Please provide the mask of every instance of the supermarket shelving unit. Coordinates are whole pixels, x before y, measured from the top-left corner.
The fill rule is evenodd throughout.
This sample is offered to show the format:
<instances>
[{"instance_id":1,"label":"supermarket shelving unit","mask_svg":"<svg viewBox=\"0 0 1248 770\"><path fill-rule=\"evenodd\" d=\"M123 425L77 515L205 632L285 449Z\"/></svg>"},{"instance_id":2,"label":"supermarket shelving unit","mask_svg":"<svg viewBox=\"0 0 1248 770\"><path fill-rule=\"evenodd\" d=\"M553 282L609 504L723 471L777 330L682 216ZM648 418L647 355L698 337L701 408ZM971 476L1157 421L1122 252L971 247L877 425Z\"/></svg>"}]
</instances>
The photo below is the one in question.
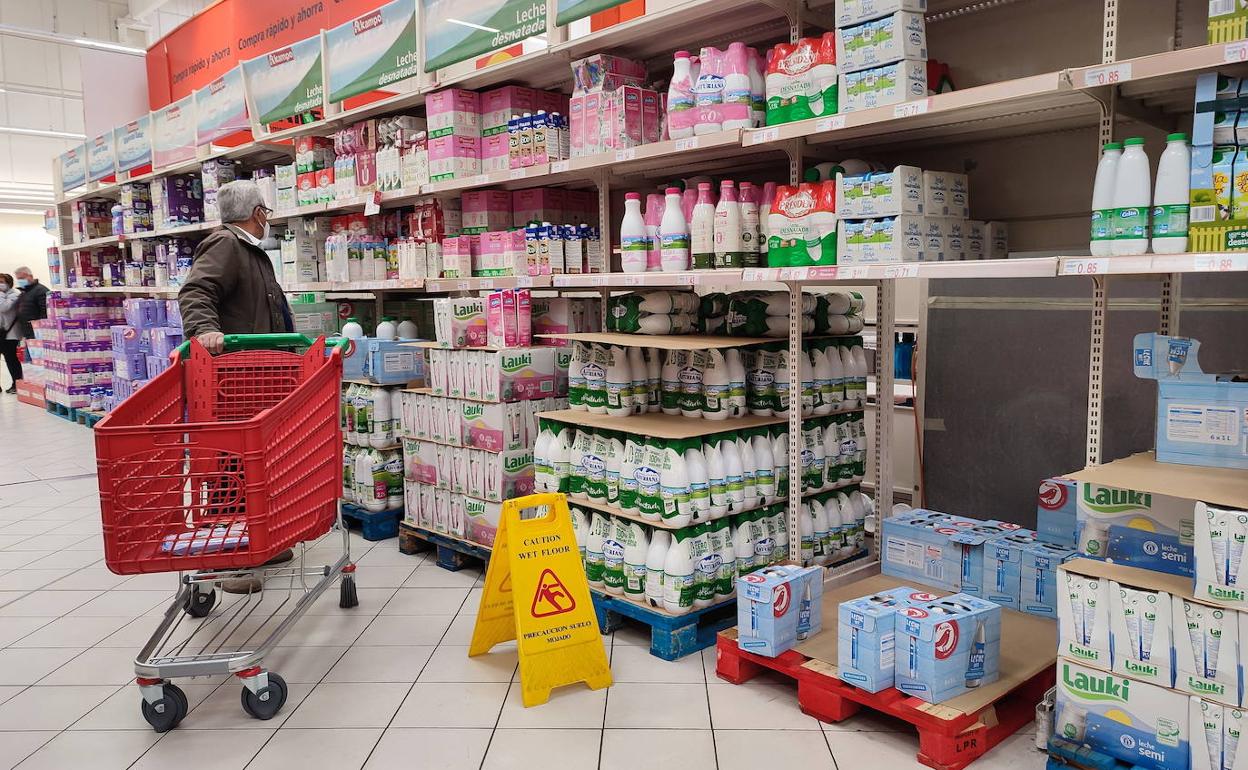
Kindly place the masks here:
<instances>
[{"instance_id":1,"label":"supermarket shelving unit","mask_svg":"<svg viewBox=\"0 0 1248 770\"><path fill-rule=\"evenodd\" d=\"M1071 65L975 85L914 102L751 130L733 130L429 185L420 190L393 190L379 196L382 209L406 205L420 195L457 195L464 190L492 186L511 189L567 184L598 188L603 242L611 245L615 214L611 194L637 177L728 173L787 164L789 181L798 182L805 161L861 149L892 155L970 142L991 142L1051 132L1096 129L1104 142L1126 121L1172 130L1176 113L1190 112L1196 73L1218 70L1248 72L1248 42L1182 47L1183 32L1198 14L1203 28L1203 2L1173 0L1174 24L1168 45L1179 50L1150 51L1119 58L1119 27L1124 11L1141 11L1141 0L1104 0L1095 7L1101 19L1099 52L1071 53L1054 40L1043 61L1068 56ZM1086 455L1089 467L1101 463L1105 323L1110 279L1122 276L1160 280L1162 333L1178 331L1181 275L1195 273L1248 272L1248 254L1149 255L1136 258L1092 258L1049 247L1047 256L1025 259L812 268L756 268L675 273L564 275L307 284L289 287L291 291L363 292L381 298L388 292L468 292L511 287L608 293L648 287L731 289L770 287L789 291L792 319L804 288L840 286L873 288L877 346L874 371L877 393L892 393L897 288L916 280L925 296L928 279L1091 277L1094 311L1091 320ZM467 63L416 77L414 89L347 112L326 104L326 120L266 134L255 126L261 140L204 155L260 162L290 153L284 142L303 135L326 135L355 120L420 108L428 92L449 87L480 89L514 81L542 89L569 82L568 61L600 50L653 61L687 45L720 44L736 38L760 44L800 37L807 22L830 28L831 3L791 0L653 0L648 15L569 41L567 29L554 27L554 0L549 0L547 48L479 69ZM943 24L1043 5L1041 12L1087 14L1092 3L1063 0L1042 4L1032 0L932 0L928 24ZM873 484L878 515L888 515L893 497L891 402L886 398L875 403ZM58 192L63 237L68 235L67 204L82 197L117 195L117 182ZM364 199L280 211L274 218L362 210ZM796 513L801 501L800 484L790 484L790 542L799 542ZM111 288L68 291L171 296L169 289ZM132 178L141 179L194 169L202 158ZM800 327L793 323L787 336L791 356L801 350ZM843 578L879 568L873 560L844 569ZM62 246L66 251L114 244L118 238ZM800 410L790 410L790 435L800 435ZM797 442L790 441L790 468L800 467ZM1085 175L1090 190L1091 167L1084 164L1067 176ZM919 317L920 345L925 344L924 321ZM919 420L922 424L922 385L920 381ZM177 228L184 232L208 227Z\"/></svg>"}]
</instances>

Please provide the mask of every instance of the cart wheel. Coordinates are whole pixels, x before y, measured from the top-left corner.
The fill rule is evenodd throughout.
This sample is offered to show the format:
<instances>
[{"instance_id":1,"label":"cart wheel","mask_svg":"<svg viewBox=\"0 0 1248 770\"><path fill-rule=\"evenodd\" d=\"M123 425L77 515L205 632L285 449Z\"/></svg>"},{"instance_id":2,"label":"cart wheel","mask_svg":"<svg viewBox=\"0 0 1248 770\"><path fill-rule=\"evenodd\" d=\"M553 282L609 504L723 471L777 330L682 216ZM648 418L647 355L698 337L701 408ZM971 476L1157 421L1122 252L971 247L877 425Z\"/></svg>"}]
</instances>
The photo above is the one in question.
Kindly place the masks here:
<instances>
[{"instance_id":1,"label":"cart wheel","mask_svg":"<svg viewBox=\"0 0 1248 770\"><path fill-rule=\"evenodd\" d=\"M261 720L269 720L281 709L287 699L287 689L286 684L282 678L273 672L268 672L268 687L261 689L257 695L244 686L241 695L243 709L252 717Z\"/></svg>"},{"instance_id":2,"label":"cart wheel","mask_svg":"<svg viewBox=\"0 0 1248 770\"><path fill-rule=\"evenodd\" d=\"M186 715L189 705L185 695L182 690L172 683L165 683L162 687L163 697L154 704L149 703L145 700L141 701L141 707L143 716L157 733L163 733L177 726Z\"/></svg>"},{"instance_id":3,"label":"cart wheel","mask_svg":"<svg viewBox=\"0 0 1248 770\"><path fill-rule=\"evenodd\" d=\"M352 608L358 606L359 602L354 575L347 574L342 576L340 584L340 608Z\"/></svg>"},{"instance_id":4,"label":"cart wheel","mask_svg":"<svg viewBox=\"0 0 1248 770\"><path fill-rule=\"evenodd\" d=\"M202 618L209 615L215 604L216 595L214 588L204 592L197 586L192 586L191 591L183 602L183 609L190 616L196 618Z\"/></svg>"}]
</instances>

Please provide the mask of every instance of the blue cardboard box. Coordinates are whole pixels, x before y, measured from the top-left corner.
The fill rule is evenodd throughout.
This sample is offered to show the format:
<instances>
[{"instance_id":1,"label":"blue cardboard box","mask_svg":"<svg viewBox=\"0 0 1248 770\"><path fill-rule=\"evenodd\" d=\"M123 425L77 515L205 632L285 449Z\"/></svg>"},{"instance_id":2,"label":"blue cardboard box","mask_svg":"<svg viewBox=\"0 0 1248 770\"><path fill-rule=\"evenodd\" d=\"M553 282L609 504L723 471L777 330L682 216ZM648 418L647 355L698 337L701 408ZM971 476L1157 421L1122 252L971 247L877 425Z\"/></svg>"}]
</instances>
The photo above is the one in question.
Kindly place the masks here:
<instances>
[{"instance_id":1,"label":"blue cardboard box","mask_svg":"<svg viewBox=\"0 0 1248 770\"><path fill-rule=\"evenodd\" d=\"M895 651L895 614L902 607L934 601L940 597L909 587L902 587L840 603L838 610L838 675L846 682L869 692L877 692L894 686Z\"/></svg>"},{"instance_id":2,"label":"blue cardboard box","mask_svg":"<svg viewBox=\"0 0 1248 770\"><path fill-rule=\"evenodd\" d=\"M1039 487L1037 503L1037 535L1040 540L1071 548L1075 547L1077 534L1077 506L1078 482L1061 478L1051 478L1043 481Z\"/></svg>"},{"instance_id":3,"label":"blue cardboard box","mask_svg":"<svg viewBox=\"0 0 1248 770\"><path fill-rule=\"evenodd\" d=\"M931 703L939 703L978 687L995 682L999 676L1001 607L985 600L965 594L955 594L948 597L924 604L902 608L896 615L896 641L901 659L895 670L896 688Z\"/></svg>"},{"instance_id":4,"label":"blue cardboard box","mask_svg":"<svg viewBox=\"0 0 1248 770\"><path fill-rule=\"evenodd\" d=\"M963 544L951 542L949 538L986 522L918 508L902 516L884 518L882 526L882 571L888 575L955 592L961 591L963 564Z\"/></svg>"},{"instance_id":5,"label":"blue cardboard box","mask_svg":"<svg viewBox=\"0 0 1248 770\"><path fill-rule=\"evenodd\" d=\"M421 349L410 345L411 340L383 340L363 337L350 347L343 363L343 379L368 380L379 385L407 385L410 381L424 381L424 357Z\"/></svg>"},{"instance_id":6,"label":"blue cardboard box","mask_svg":"<svg viewBox=\"0 0 1248 770\"><path fill-rule=\"evenodd\" d=\"M822 627L823 568L819 567L800 567L789 565L774 565L737 578L738 644L742 650L769 657L775 657L793 647L799 640L818 633Z\"/></svg>"},{"instance_id":7,"label":"blue cardboard box","mask_svg":"<svg viewBox=\"0 0 1248 770\"><path fill-rule=\"evenodd\" d=\"M1021 531L999 538L987 544L983 550L983 570L986 586L982 597L992 602L1011 609L1019 610L1020 585L1024 549L1036 542L1035 533L1028 530Z\"/></svg>"},{"instance_id":8,"label":"blue cardboard box","mask_svg":"<svg viewBox=\"0 0 1248 770\"><path fill-rule=\"evenodd\" d=\"M961 546L959 588L961 592L975 596L985 596L985 554L989 544L1010 535L1019 529L1016 525L986 520L971 527L958 527L958 533L950 536L950 542Z\"/></svg>"},{"instance_id":9,"label":"blue cardboard box","mask_svg":"<svg viewBox=\"0 0 1248 770\"><path fill-rule=\"evenodd\" d=\"M1021 549L1021 572L1019 604L1015 609L1020 609L1026 613L1055 618L1057 617L1059 579L1058 568L1061 564L1077 555L1074 549L1036 540Z\"/></svg>"}]
</instances>

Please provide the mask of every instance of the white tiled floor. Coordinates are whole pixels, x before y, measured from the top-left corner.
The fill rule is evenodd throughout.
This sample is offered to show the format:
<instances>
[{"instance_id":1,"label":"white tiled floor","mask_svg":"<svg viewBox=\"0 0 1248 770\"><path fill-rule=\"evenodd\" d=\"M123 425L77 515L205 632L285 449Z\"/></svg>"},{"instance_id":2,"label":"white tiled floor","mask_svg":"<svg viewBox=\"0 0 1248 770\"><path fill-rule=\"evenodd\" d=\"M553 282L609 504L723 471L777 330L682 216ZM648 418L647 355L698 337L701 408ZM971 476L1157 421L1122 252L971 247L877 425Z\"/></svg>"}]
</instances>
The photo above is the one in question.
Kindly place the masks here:
<instances>
[{"instance_id":1,"label":"white tiled floor","mask_svg":"<svg viewBox=\"0 0 1248 770\"><path fill-rule=\"evenodd\" d=\"M0 768L262 768L421 768L491 770L506 768L753 770L762 767L916 769L917 737L907 725L867 714L830 726L799 713L794 685L775 679L734 686L715 678L713 649L671 664L648 655L648 635L627 627L606 640L616 684L596 693L577 686L558 690L547 705L527 710L520 705L514 646L474 660L465 656L479 596L480 571L446 572L422 557L398 554L395 540L375 544L352 540L359 567L361 607L339 610L336 590L315 605L265 663L289 683L288 703L275 719L261 723L243 714L236 681L198 679L181 682L192 709L178 730L157 736L140 716L138 689L132 684L134 656L155 628L174 587L171 575L118 577L102 563L91 432L3 396L0 411ZM1026 730L971 766L975 770L1043 766Z\"/></svg>"}]
</instances>

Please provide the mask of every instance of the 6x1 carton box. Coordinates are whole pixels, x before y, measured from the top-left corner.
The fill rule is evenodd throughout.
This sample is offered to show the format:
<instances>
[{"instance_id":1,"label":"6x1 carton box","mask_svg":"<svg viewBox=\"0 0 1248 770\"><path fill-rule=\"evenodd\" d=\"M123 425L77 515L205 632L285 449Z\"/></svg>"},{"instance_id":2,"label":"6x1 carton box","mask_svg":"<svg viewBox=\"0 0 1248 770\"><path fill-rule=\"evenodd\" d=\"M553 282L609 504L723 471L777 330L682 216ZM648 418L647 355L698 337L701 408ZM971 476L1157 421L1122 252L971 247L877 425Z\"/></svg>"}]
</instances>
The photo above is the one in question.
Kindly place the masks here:
<instances>
[{"instance_id":1,"label":"6x1 carton box","mask_svg":"<svg viewBox=\"0 0 1248 770\"><path fill-rule=\"evenodd\" d=\"M1037 535L1041 540L1063 546L1072 547L1076 545L1078 483L1069 479L1051 478L1042 482L1039 488L1037 502Z\"/></svg>"},{"instance_id":2,"label":"6x1 carton box","mask_svg":"<svg viewBox=\"0 0 1248 770\"><path fill-rule=\"evenodd\" d=\"M942 599L901 609L896 616L896 640L906 663L895 668L896 688L931 703L941 702L998 679L1001 637L1001 608L993 603L965 594L954 594Z\"/></svg>"},{"instance_id":3,"label":"6x1 carton box","mask_svg":"<svg viewBox=\"0 0 1248 770\"><path fill-rule=\"evenodd\" d=\"M927 603L939 599L936 595L908 587L902 587L840 603L838 610L838 674L841 679L868 692L877 692L895 686L895 620L897 612L907 606Z\"/></svg>"},{"instance_id":4,"label":"6x1 carton box","mask_svg":"<svg viewBox=\"0 0 1248 770\"><path fill-rule=\"evenodd\" d=\"M889 171L874 172L858 175L837 174L838 186L837 194L838 216L842 219L893 216L904 214L924 214L923 171L917 167L901 165Z\"/></svg>"},{"instance_id":5,"label":"6x1 carton box","mask_svg":"<svg viewBox=\"0 0 1248 770\"><path fill-rule=\"evenodd\" d=\"M1059 654L1082 663L1108 669L1111 665L1111 656L1109 618L1109 579L1093 576L1086 576L1067 569L1059 569L1057 584L1059 592L1057 612L1059 625Z\"/></svg>"},{"instance_id":6,"label":"6x1 carton box","mask_svg":"<svg viewBox=\"0 0 1248 770\"><path fill-rule=\"evenodd\" d=\"M1026 613L1056 618L1058 602L1060 598L1058 568L1061 564L1075 556L1076 552L1072 549L1032 539L1021 548L1021 555L1018 609Z\"/></svg>"},{"instance_id":7,"label":"6x1 carton box","mask_svg":"<svg viewBox=\"0 0 1248 770\"><path fill-rule=\"evenodd\" d=\"M1166 592L1140 589L1114 581L1109 582L1113 672L1165 687L1172 687L1175 682L1171 656L1176 628L1172 624L1172 596Z\"/></svg>"},{"instance_id":8,"label":"6x1 carton box","mask_svg":"<svg viewBox=\"0 0 1248 770\"><path fill-rule=\"evenodd\" d=\"M1240 612L1200 603L1175 595L1173 599L1172 613L1174 625L1185 624L1187 633L1174 633L1175 663L1175 685L1177 689L1230 705L1240 705L1242 701L1240 690L1239 646Z\"/></svg>"},{"instance_id":9,"label":"6x1 carton box","mask_svg":"<svg viewBox=\"0 0 1248 770\"><path fill-rule=\"evenodd\" d=\"M960 544L950 542L950 538L963 530L975 527L984 522L953 515L921 509L916 509L899 516L886 517L883 521L882 569L885 574L955 592L961 590L962 548Z\"/></svg>"},{"instance_id":10,"label":"6x1 carton box","mask_svg":"<svg viewBox=\"0 0 1248 770\"><path fill-rule=\"evenodd\" d=\"M738 609L738 645L742 650L769 657L775 657L793 647L798 641L819 633L822 627L823 568L819 567L801 567L790 565L774 565L741 577L737 579Z\"/></svg>"}]
</instances>

